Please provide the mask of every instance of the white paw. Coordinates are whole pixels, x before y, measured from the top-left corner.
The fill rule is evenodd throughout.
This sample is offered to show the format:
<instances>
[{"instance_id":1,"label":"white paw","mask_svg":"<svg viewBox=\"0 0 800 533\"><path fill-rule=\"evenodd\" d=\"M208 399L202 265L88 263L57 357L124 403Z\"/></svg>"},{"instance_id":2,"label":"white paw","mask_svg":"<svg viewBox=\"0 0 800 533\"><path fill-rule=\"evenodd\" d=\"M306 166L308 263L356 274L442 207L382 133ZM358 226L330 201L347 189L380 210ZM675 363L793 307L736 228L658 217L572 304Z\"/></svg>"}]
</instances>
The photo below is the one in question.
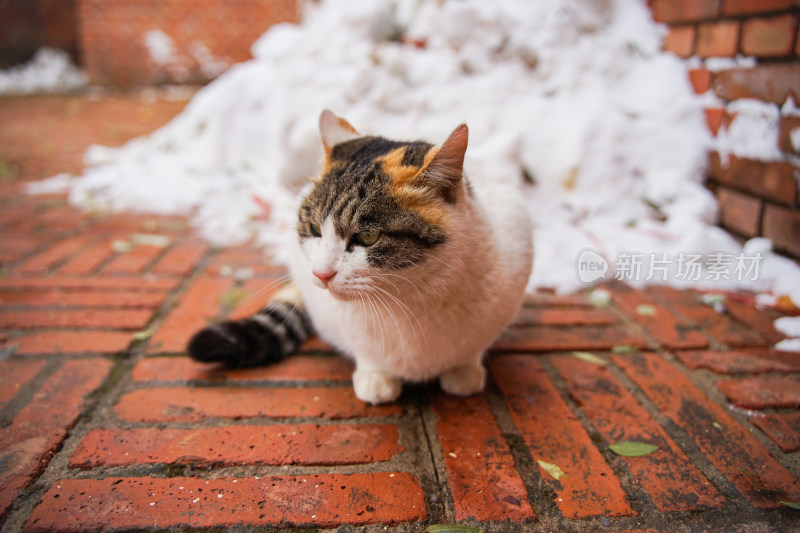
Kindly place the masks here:
<instances>
[{"instance_id":1,"label":"white paw","mask_svg":"<svg viewBox=\"0 0 800 533\"><path fill-rule=\"evenodd\" d=\"M378 404L392 402L398 399L402 391L402 379L381 371L356 371L353 375L353 384L356 396L363 401L373 404Z\"/></svg>"},{"instance_id":2,"label":"white paw","mask_svg":"<svg viewBox=\"0 0 800 533\"><path fill-rule=\"evenodd\" d=\"M443 390L450 394L460 396L468 396L482 391L485 385L485 377L486 373L485 368L479 364L478 365L460 366L450 369L441 374L440 378L440 384Z\"/></svg>"}]
</instances>

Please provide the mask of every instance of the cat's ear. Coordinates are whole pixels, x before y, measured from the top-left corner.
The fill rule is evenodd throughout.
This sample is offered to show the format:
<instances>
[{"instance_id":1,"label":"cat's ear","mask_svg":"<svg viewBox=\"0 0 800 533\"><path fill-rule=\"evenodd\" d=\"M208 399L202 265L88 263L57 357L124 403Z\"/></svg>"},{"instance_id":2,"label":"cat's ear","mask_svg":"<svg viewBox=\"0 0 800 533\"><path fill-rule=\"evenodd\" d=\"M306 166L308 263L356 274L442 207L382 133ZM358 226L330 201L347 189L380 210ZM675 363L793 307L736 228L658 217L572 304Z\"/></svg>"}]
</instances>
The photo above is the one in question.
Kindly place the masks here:
<instances>
[{"instance_id":1,"label":"cat's ear","mask_svg":"<svg viewBox=\"0 0 800 533\"><path fill-rule=\"evenodd\" d=\"M424 180L426 186L436 189L448 202L455 202L455 193L463 175L463 168L464 158L468 143L468 129L466 124L460 124L450 135L427 166L420 177Z\"/></svg>"},{"instance_id":2,"label":"cat's ear","mask_svg":"<svg viewBox=\"0 0 800 533\"><path fill-rule=\"evenodd\" d=\"M339 117L329 110L325 108L322 112L319 119L319 127L322 140L326 155L330 159L332 148L337 144L355 139L361 136L357 130L348 122L344 119Z\"/></svg>"}]
</instances>

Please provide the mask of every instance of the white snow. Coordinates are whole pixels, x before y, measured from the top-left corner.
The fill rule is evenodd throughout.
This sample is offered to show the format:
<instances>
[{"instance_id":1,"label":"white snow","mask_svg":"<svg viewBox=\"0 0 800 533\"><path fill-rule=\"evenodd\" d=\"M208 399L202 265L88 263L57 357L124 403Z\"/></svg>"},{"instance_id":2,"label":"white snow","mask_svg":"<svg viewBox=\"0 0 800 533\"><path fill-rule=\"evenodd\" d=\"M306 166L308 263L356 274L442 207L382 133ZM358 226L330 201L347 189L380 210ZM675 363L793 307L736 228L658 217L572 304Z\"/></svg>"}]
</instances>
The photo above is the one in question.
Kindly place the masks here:
<instances>
[{"instance_id":1,"label":"white snow","mask_svg":"<svg viewBox=\"0 0 800 533\"><path fill-rule=\"evenodd\" d=\"M730 154L740 157L767 161L780 161L785 158L778 146L781 110L777 105L752 99L741 99L730 102L726 107L728 114L734 117L729 127L720 130L715 140L715 146L724 162Z\"/></svg>"},{"instance_id":2,"label":"white snow","mask_svg":"<svg viewBox=\"0 0 800 533\"><path fill-rule=\"evenodd\" d=\"M32 59L26 63L0 71L0 95L21 95L39 93L73 91L83 88L87 82L86 76L79 68L72 64L70 57L65 51L53 48L43 47L37 51Z\"/></svg>"},{"instance_id":3,"label":"white snow","mask_svg":"<svg viewBox=\"0 0 800 533\"><path fill-rule=\"evenodd\" d=\"M87 171L71 183L71 201L92 208L187 214L208 240L228 245L254 238L280 257L294 224L296 193L318 170L322 153L317 128L318 113L326 107L345 117L363 133L440 142L461 122L468 122L471 135L465 170L472 179L535 181L522 191L535 221L536 258L529 288L551 287L563 292L581 287L575 264L580 250L592 249L611 262L622 252L668 253L671 258L682 252L739 254L743 249L716 225L717 207L714 197L702 186L706 154L712 142L703 118L703 100L692 93L686 74L688 64L661 50L662 28L654 24L643 0L554 0L549 2L472 0L428 2L413 0L326 0L312 7L301 26L284 24L273 27L253 45L254 60L237 65L196 94L184 112L166 126L119 149L94 148L86 153ZM729 285L770 291L781 282L764 274L795 271L767 252L758 281L729 281ZM165 39L151 37L151 55L169 58Z\"/></svg>"}]
</instances>

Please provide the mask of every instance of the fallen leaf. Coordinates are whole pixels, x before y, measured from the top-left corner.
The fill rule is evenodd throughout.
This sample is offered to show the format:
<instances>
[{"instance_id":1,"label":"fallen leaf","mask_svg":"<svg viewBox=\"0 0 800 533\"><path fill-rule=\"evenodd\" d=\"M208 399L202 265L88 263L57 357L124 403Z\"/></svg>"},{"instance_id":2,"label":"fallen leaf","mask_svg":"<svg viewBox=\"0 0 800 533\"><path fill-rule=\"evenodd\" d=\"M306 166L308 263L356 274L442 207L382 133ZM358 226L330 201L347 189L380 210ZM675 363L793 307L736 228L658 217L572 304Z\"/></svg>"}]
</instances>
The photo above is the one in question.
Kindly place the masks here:
<instances>
[{"instance_id":1,"label":"fallen leaf","mask_svg":"<svg viewBox=\"0 0 800 533\"><path fill-rule=\"evenodd\" d=\"M232 288L220 298L220 304L223 308L228 309L232 309L248 295L247 291L242 288L238 286Z\"/></svg>"},{"instance_id":2,"label":"fallen leaf","mask_svg":"<svg viewBox=\"0 0 800 533\"><path fill-rule=\"evenodd\" d=\"M549 475L557 480L567 475L557 465L540 460L537 460L537 462L541 468L545 470Z\"/></svg>"},{"instance_id":3,"label":"fallen leaf","mask_svg":"<svg viewBox=\"0 0 800 533\"><path fill-rule=\"evenodd\" d=\"M611 348L612 353L619 354L635 354L639 352L639 350L637 347L630 345L616 345Z\"/></svg>"},{"instance_id":4,"label":"fallen leaf","mask_svg":"<svg viewBox=\"0 0 800 533\"><path fill-rule=\"evenodd\" d=\"M123 240L116 239L112 241L111 246L112 250L117 253L126 253L132 250L134 246L130 242Z\"/></svg>"},{"instance_id":5,"label":"fallen leaf","mask_svg":"<svg viewBox=\"0 0 800 533\"><path fill-rule=\"evenodd\" d=\"M655 445L641 442L627 441L620 441L609 446L609 449L617 455L629 457L635 457L644 456L652 453L659 449L659 447Z\"/></svg>"},{"instance_id":6,"label":"fallen leaf","mask_svg":"<svg viewBox=\"0 0 800 533\"><path fill-rule=\"evenodd\" d=\"M131 239L136 245L144 245L162 248L169 246L171 240L168 236L155 234L151 234L137 233L132 236Z\"/></svg>"},{"instance_id":7,"label":"fallen leaf","mask_svg":"<svg viewBox=\"0 0 800 533\"><path fill-rule=\"evenodd\" d=\"M137 332L133 334L133 340L136 341L140 341L148 339L154 334L154 330L145 330L143 331Z\"/></svg>"},{"instance_id":8,"label":"fallen leaf","mask_svg":"<svg viewBox=\"0 0 800 533\"><path fill-rule=\"evenodd\" d=\"M607 365L606 361L595 355L589 352L581 351L572 351L571 355L583 361L605 367Z\"/></svg>"},{"instance_id":9,"label":"fallen leaf","mask_svg":"<svg viewBox=\"0 0 800 533\"><path fill-rule=\"evenodd\" d=\"M422 532L425 533L482 533L485 531L479 528L467 526L457 525L431 525Z\"/></svg>"},{"instance_id":10,"label":"fallen leaf","mask_svg":"<svg viewBox=\"0 0 800 533\"><path fill-rule=\"evenodd\" d=\"M609 306L611 300L611 296L610 292L604 289L595 289L589 294L588 299L589 303L596 308L604 308Z\"/></svg>"},{"instance_id":11,"label":"fallen leaf","mask_svg":"<svg viewBox=\"0 0 800 533\"><path fill-rule=\"evenodd\" d=\"M794 502L780 501L779 499L779 503L794 509L800 510L800 502Z\"/></svg>"},{"instance_id":12,"label":"fallen leaf","mask_svg":"<svg viewBox=\"0 0 800 533\"><path fill-rule=\"evenodd\" d=\"M636 307L636 311L638 315L645 316L653 316L656 314L656 310L654 306L645 304L641 304Z\"/></svg>"}]
</instances>

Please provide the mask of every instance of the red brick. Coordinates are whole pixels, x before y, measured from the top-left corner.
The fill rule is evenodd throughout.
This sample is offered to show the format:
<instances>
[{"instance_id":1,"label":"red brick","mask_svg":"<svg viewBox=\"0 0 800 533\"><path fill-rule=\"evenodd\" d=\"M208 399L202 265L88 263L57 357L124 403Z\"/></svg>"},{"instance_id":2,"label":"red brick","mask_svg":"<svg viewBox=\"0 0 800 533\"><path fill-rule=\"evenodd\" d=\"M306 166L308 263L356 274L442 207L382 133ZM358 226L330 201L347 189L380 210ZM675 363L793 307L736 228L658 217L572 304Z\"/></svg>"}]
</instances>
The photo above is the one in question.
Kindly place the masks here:
<instances>
[{"instance_id":1,"label":"red brick","mask_svg":"<svg viewBox=\"0 0 800 533\"><path fill-rule=\"evenodd\" d=\"M694 51L696 36L696 29L692 26L674 26L669 28L663 44L663 49L676 55L683 58L687 58L693 55Z\"/></svg>"},{"instance_id":2,"label":"red brick","mask_svg":"<svg viewBox=\"0 0 800 533\"><path fill-rule=\"evenodd\" d=\"M654 16L657 21L670 23L702 20L717 17L720 7L720 0L651 0L651 10Z\"/></svg>"},{"instance_id":3,"label":"red brick","mask_svg":"<svg viewBox=\"0 0 800 533\"><path fill-rule=\"evenodd\" d=\"M26 329L43 327L58 328L70 328L74 327L91 328L104 328L130 330L143 329L149 321L153 311L148 310L110 309L106 310L84 309L79 310L69 309L67 310L37 311L0 311L0 327Z\"/></svg>"},{"instance_id":4,"label":"red brick","mask_svg":"<svg viewBox=\"0 0 800 533\"><path fill-rule=\"evenodd\" d=\"M794 364L770 357L757 351L750 352L740 351L681 351L676 354L683 364L692 370L706 369L719 374L758 374L770 372L800 372L800 361Z\"/></svg>"},{"instance_id":5,"label":"red brick","mask_svg":"<svg viewBox=\"0 0 800 533\"><path fill-rule=\"evenodd\" d=\"M84 249L77 255L73 257L61 266L58 270L59 274L79 275L92 273L109 258L114 254L111 245L111 239L104 239L93 244Z\"/></svg>"},{"instance_id":6,"label":"red brick","mask_svg":"<svg viewBox=\"0 0 800 533\"><path fill-rule=\"evenodd\" d=\"M11 424L0 431L0 464L12 466L0 472L0 516L4 515L17 496L18 492L32 481L46 466L53 452L60 444L80 414L84 404L84 397L99 386L110 370L111 362L100 359L69 360L49 378L27 406L18 413Z\"/></svg>"},{"instance_id":7,"label":"red brick","mask_svg":"<svg viewBox=\"0 0 800 533\"><path fill-rule=\"evenodd\" d=\"M721 22L705 23L698 26L697 33L696 52L699 56L704 58L713 57L731 57L735 56L738 50L739 24L737 21L723 21Z\"/></svg>"},{"instance_id":8,"label":"red brick","mask_svg":"<svg viewBox=\"0 0 800 533\"><path fill-rule=\"evenodd\" d=\"M39 274L53 269L59 264L88 244L91 238L85 234L80 236L64 239L53 244L44 250L34 255L15 267L14 272Z\"/></svg>"},{"instance_id":9,"label":"red brick","mask_svg":"<svg viewBox=\"0 0 800 533\"><path fill-rule=\"evenodd\" d=\"M276 382L295 381L318 381L341 382L349 381L354 369L353 362L342 357L295 355L269 366L244 369L230 369L220 366L197 362L187 357L151 357L143 359L137 363L132 376L135 381L206 381L210 382L233 381L272 381Z\"/></svg>"},{"instance_id":10,"label":"red brick","mask_svg":"<svg viewBox=\"0 0 800 533\"><path fill-rule=\"evenodd\" d=\"M331 353L335 352L333 347L315 335L312 336L304 342L298 347L298 351L302 353Z\"/></svg>"},{"instance_id":11,"label":"red brick","mask_svg":"<svg viewBox=\"0 0 800 533\"><path fill-rule=\"evenodd\" d=\"M751 18L744 21L742 27L742 34L741 49L742 53L749 56L770 57L791 56L794 47L798 18L792 15L782 15L773 17Z\"/></svg>"},{"instance_id":12,"label":"red brick","mask_svg":"<svg viewBox=\"0 0 800 533\"><path fill-rule=\"evenodd\" d=\"M14 343L19 345L14 354L21 355L44 354L48 355L61 354L81 354L85 353L112 354L126 351L132 340L132 335L128 332L106 331L46 331L32 333L28 335L15 338Z\"/></svg>"},{"instance_id":13,"label":"red brick","mask_svg":"<svg viewBox=\"0 0 800 533\"><path fill-rule=\"evenodd\" d=\"M750 422L757 427L778 445L784 452L789 453L800 450L800 413L794 412L792 413L767 413L755 415L750 418Z\"/></svg>"},{"instance_id":14,"label":"red brick","mask_svg":"<svg viewBox=\"0 0 800 533\"><path fill-rule=\"evenodd\" d=\"M711 72L704 68L691 68L688 73L689 79L695 93L698 94L703 94L710 90L712 77Z\"/></svg>"},{"instance_id":15,"label":"red brick","mask_svg":"<svg viewBox=\"0 0 800 533\"><path fill-rule=\"evenodd\" d=\"M786 10L796 6L796 0L726 0L723 4L723 15L743 15L758 14Z\"/></svg>"},{"instance_id":16,"label":"red brick","mask_svg":"<svg viewBox=\"0 0 800 533\"><path fill-rule=\"evenodd\" d=\"M213 58L232 64L250 59L250 45L274 23L298 20L299 12L297 0L253 0L243 4L221 0L175 0L166 5L156 0L126 1L109 4L96 0L78 2L78 23L82 30L79 35L82 63L92 84L132 87L170 83L188 83L201 84L214 77L193 54L194 47L203 46ZM167 66L151 61L142 36L154 28L163 28L172 40L173 61Z\"/></svg>"},{"instance_id":17,"label":"red brick","mask_svg":"<svg viewBox=\"0 0 800 533\"><path fill-rule=\"evenodd\" d=\"M800 31L798 31L798 34L796 39L795 50L795 54L796 56L800 56Z\"/></svg>"},{"instance_id":18,"label":"red brick","mask_svg":"<svg viewBox=\"0 0 800 533\"><path fill-rule=\"evenodd\" d=\"M661 412L686 432L700 450L735 487L758 508L776 508L781 506L780 501L800 501L800 482L770 456L769 452L745 429L736 422L727 412L711 401L690 382L686 377L656 354L642 353L635 356L612 356L614 360L636 383Z\"/></svg>"},{"instance_id":19,"label":"red brick","mask_svg":"<svg viewBox=\"0 0 800 533\"><path fill-rule=\"evenodd\" d=\"M98 290L109 289L113 290L128 289L147 291L158 291L173 290L182 280L174 278L161 278L146 276L73 277L53 276L32 278L12 277L0 279L0 289L7 290L58 289L64 290L83 289L93 289Z\"/></svg>"},{"instance_id":20,"label":"red brick","mask_svg":"<svg viewBox=\"0 0 800 533\"><path fill-rule=\"evenodd\" d=\"M547 377L540 363L530 356L499 356L491 360L491 371L495 381L505 395L508 408L514 423L529 448L534 461L542 461L556 465L566 474L557 481L540 467L539 471L543 484L557 495L556 505L566 518L585 518L595 516L628 516L637 514L630 507L620 483L598 449L594 446L575 415L571 411Z\"/></svg>"},{"instance_id":21,"label":"red brick","mask_svg":"<svg viewBox=\"0 0 800 533\"><path fill-rule=\"evenodd\" d=\"M759 235L761 218L762 202L757 198L720 186L715 190L720 206L720 221L722 226L746 237L753 237Z\"/></svg>"},{"instance_id":22,"label":"red brick","mask_svg":"<svg viewBox=\"0 0 800 533\"><path fill-rule=\"evenodd\" d=\"M791 136L793 131L798 130L796 135L800 135L800 117L788 115L781 116L779 142L780 149L784 152L790 154L800 155L800 145L796 149L792 143ZM798 41L800 43L800 35Z\"/></svg>"},{"instance_id":23,"label":"red brick","mask_svg":"<svg viewBox=\"0 0 800 533\"><path fill-rule=\"evenodd\" d=\"M763 235L772 240L774 245L777 250L786 252L792 256L800 257L800 210L794 209L789 209L779 206L769 204L765 206L763 225Z\"/></svg>"},{"instance_id":24,"label":"red brick","mask_svg":"<svg viewBox=\"0 0 800 533\"><path fill-rule=\"evenodd\" d=\"M245 426L240 425L194 429L179 429L169 428L101 429L90 432L69 460L72 468L93 468L101 466L127 466L137 464L191 464L196 467L248 465L333 465L370 463L389 460L403 449L397 443L397 430L393 424L342 424L332 425L299 424L291 425Z\"/></svg>"},{"instance_id":25,"label":"red brick","mask_svg":"<svg viewBox=\"0 0 800 533\"><path fill-rule=\"evenodd\" d=\"M427 516L422 488L416 478L406 473L359 473L355 474L313 474L298 476L281 476L203 479L193 478L137 478L67 479L56 482L43 497L39 506L34 510L25 527L29 533L77 530L101 530L112 524L114 528L225 528L247 524L255 526L285 526L334 528L342 524L363 525L376 523L395 524L425 520Z\"/></svg>"},{"instance_id":26,"label":"red brick","mask_svg":"<svg viewBox=\"0 0 800 533\"><path fill-rule=\"evenodd\" d=\"M724 108L718 107L713 108L708 108L704 109L704 113L708 129L715 137L723 125L726 117L726 112Z\"/></svg>"},{"instance_id":27,"label":"red brick","mask_svg":"<svg viewBox=\"0 0 800 533\"><path fill-rule=\"evenodd\" d=\"M623 284L615 284L613 291L613 300L620 310L642 326L660 343L669 348L703 348L709 345L708 339L689 323L677 317L669 310L641 291L633 289ZM641 314L636 310L646 305L653 310L653 314Z\"/></svg>"},{"instance_id":28,"label":"red brick","mask_svg":"<svg viewBox=\"0 0 800 533\"><path fill-rule=\"evenodd\" d=\"M436 427L447 474L448 483L452 493L456 520L473 519L479 521L512 520L516 522L535 519L536 515L528 502L527 493L523 482L515 467L514 460L491 411L485 395L462 398L437 394L433 402L433 409L438 418Z\"/></svg>"},{"instance_id":29,"label":"red brick","mask_svg":"<svg viewBox=\"0 0 800 533\"><path fill-rule=\"evenodd\" d=\"M551 358L554 364L566 381L570 394L586 413L592 424L609 444L621 441L645 442L660 447L657 451L645 457L621 457L640 485L648 492L657 508L662 512L671 512L704 509L721 506L724 499L677 445L669 437L629 392L601 366L564 356Z\"/></svg>"},{"instance_id":30,"label":"red brick","mask_svg":"<svg viewBox=\"0 0 800 533\"><path fill-rule=\"evenodd\" d=\"M795 168L790 164L777 162L765 162L741 158L731 155L727 165L723 165L718 153L711 153L711 163L709 171L709 175L712 180L735 189L750 193L755 196L787 205L792 206L796 200L798 192L798 186L797 181L794 177Z\"/></svg>"},{"instance_id":31,"label":"red brick","mask_svg":"<svg viewBox=\"0 0 800 533\"><path fill-rule=\"evenodd\" d=\"M644 347L644 341L640 337L630 333L623 326L600 327L596 326L564 327L540 326L542 327L511 327L504 330L494 344L491 349L495 351L538 352L545 352L575 350L608 350L617 345L628 345L638 347Z\"/></svg>"},{"instance_id":32,"label":"red brick","mask_svg":"<svg viewBox=\"0 0 800 533\"><path fill-rule=\"evenodd\" d=\"M750 378L720 380L717 384L717 388L723 393L730 402L737 406L753 409L776 408L795 408L800 407L800 376L759 376Z\"/></svg>"},{"instance_id":33,"label":"red brick","mask_svg":"<svg viewBox=\"0 0 800 533\"><path fill-rule=\"evenodd\" d=\"M213 274L220 274L222 269L230 269L234 271L241 269L252 269L255 274L262 275L282 275L286 273L286 268L268 263L266 252L251 246L236 247L226 248L213 258L207 267L206 272Z\"/></svg>"},{"instance_id":34,"label":"red brick","mask_svg":"<svg viewBox=\"0 0 800 533\"><path fill-rule=\"evenodd\" d=\"M586 293L581 293L559 294L542 291L539 291L525 296L524 306L529 307L593 307Z\"/></svg>"},{"instance_id":35,"label":"red brick","mask_svg":"<svg viewBox=\"0 0 800 533\"><path fill-rule=\"evenodd\" d=\"M152 308L159 307L167 297L167 293L161 292L145 292L128 289L96 291L92 290L78 289L79 290L63 291L50 290L40 291L20 291L0 290L0 304L8 306L49 307L56 307L60 308L73 307Z\"/></svg>"},{"instance_id":36,"label":"red brick","mask_svg":"<svg viewBox=\"0 0 800 533\"><path fill-rule=\"evenodd\" d=\"M11 359L9 360L0 361L0 408L15 396L19 390L38 374L45 362L44 361Z\"/></svg>"},{"instance_id":37,"label":"red brick","mask_svg":"<svg viewBox=\"0 0 800 533\"><path fill-rule=\"evenodd\" d=\"M208 325L209 321L219 316L221 309L221 300L224 295L233 285L233 280L229 279L209 278L197 278L182 296L178 304L170 313L150 341L148 348L149 353L182 352L192 334Z\"/></svg>"},{"instance_id":38,"label":"red brick","mask_svg":"<svg viewBox=\"0 0 800 533\"><path fill-rule=\"evenodd\" d=\"M524 307L514 321L514 326L579 326L584 325L597 326L614 324L618 322L617 317L607 309L578 308L546 308Z\"/></svg>"},{"instance_id":39,"label":"red brick","mask_svg":"<svg viewBox=\"0 0 800 533\"><path fill-rule=\"evenodd\" d=\"M214 418L229 418L240 419L266 416L276 418L317 416L332 419L339 419L369 416L380 416L402 414L402 409L399 405L371 406L357 399L351 387L322 388L318 387L288 388L269 388L211 387L199 388L160 387L136 390L123 396L115 407L115 411L122 420L150 422L175 421L194 422Z\"/></svg>"},{"instance_id":40,"label":"red brick","mask_svg":"<svg viewBox=\"0 0 800 533\"><path fill-rule=\"evenodd\" d=\"M134 244L132 250L116 255L103 269L103 273L108 274L137 274L142 272L161 255L165 251L162 247Z\"/></svg>"},{"instance_id":41,"label":"red brick","mask_svg":"<svg viewBox=\"0 0 800 533\"><path fill-rule=\"evenodd\" d=\"M0 264L9 264L15 262L27 254L38 248L42 245L42 240L31 236L7 235L0 235Z\"/></svg>"},{"instance_id":42,"label":"red brick","mask_svg":"<svg viewBox=\"0 0 800 533\"><path fill-rule=\"evenodd\" d=\"M695 291L681 290L666 286L651 286L646 289L647 294L655 296L675 309L682 315L692 321L705 331L716 339L727 345L736 347L765 345L766 343L756 331L750 329L747 325L734 320L726 314L716 312L714 309L702 303L700 293Z\"/></svg>"},{"instance_id":43,"label":"red brick","mask_svg":"<svg viewBox=\"0 0 800 533\"><path fill-rule=\"evenodd\" d=\"M186 239L174 243L158 261L152 268L151 271L156 274L186 276L192 272L199 262L209 250L209 246L204 241L197 239Z\"/></svg>"},{"instance_id":44,"label":"red brick","mask_svg":"<svg viewBox=\"0 0 800 533\"><path fill-rule=\"evenodd\" d=\"M755 99L782 105L790 95L796 102L800 101L800 87L796 81L800 75L800 64L790 63L792 64L764 64L749 68L739 68L719 71L715 74L713 86L716 95L723 99L728 101L746 98Z\"/></svg>"},{"instance_id":45,"label":"red brick","mask_svg":"<svg viewBox=\"0 0 800 533\"><path fill-rule=\"evenodd\" d=\"M767 340L769 344L774 344L787 337L776 330L773 323L775 319L783 315L771 309L760 309L755 307L752 303L741 301L735 298L728 298L726 302L726 308L728 313L738 321L742 323L747 324L752 328L757 330L763 338Z\"/></svg>"},{"instance_id":46,"label":"red brick","mask_svg":"<svg viewBox=\"0 0 800 533\"><path fill-rule=\"evenodd\" d=\"M133 371L133 380L138 381L270 381L280 382L291 381L316 381L339 382L349 381L354 369L353 362L342 357L330 357L318 355L294 355L280 362L263 367L232 370L221 366L200 363L186 357L150 357L139 361Z\"/></svg>"}]
</instances>

